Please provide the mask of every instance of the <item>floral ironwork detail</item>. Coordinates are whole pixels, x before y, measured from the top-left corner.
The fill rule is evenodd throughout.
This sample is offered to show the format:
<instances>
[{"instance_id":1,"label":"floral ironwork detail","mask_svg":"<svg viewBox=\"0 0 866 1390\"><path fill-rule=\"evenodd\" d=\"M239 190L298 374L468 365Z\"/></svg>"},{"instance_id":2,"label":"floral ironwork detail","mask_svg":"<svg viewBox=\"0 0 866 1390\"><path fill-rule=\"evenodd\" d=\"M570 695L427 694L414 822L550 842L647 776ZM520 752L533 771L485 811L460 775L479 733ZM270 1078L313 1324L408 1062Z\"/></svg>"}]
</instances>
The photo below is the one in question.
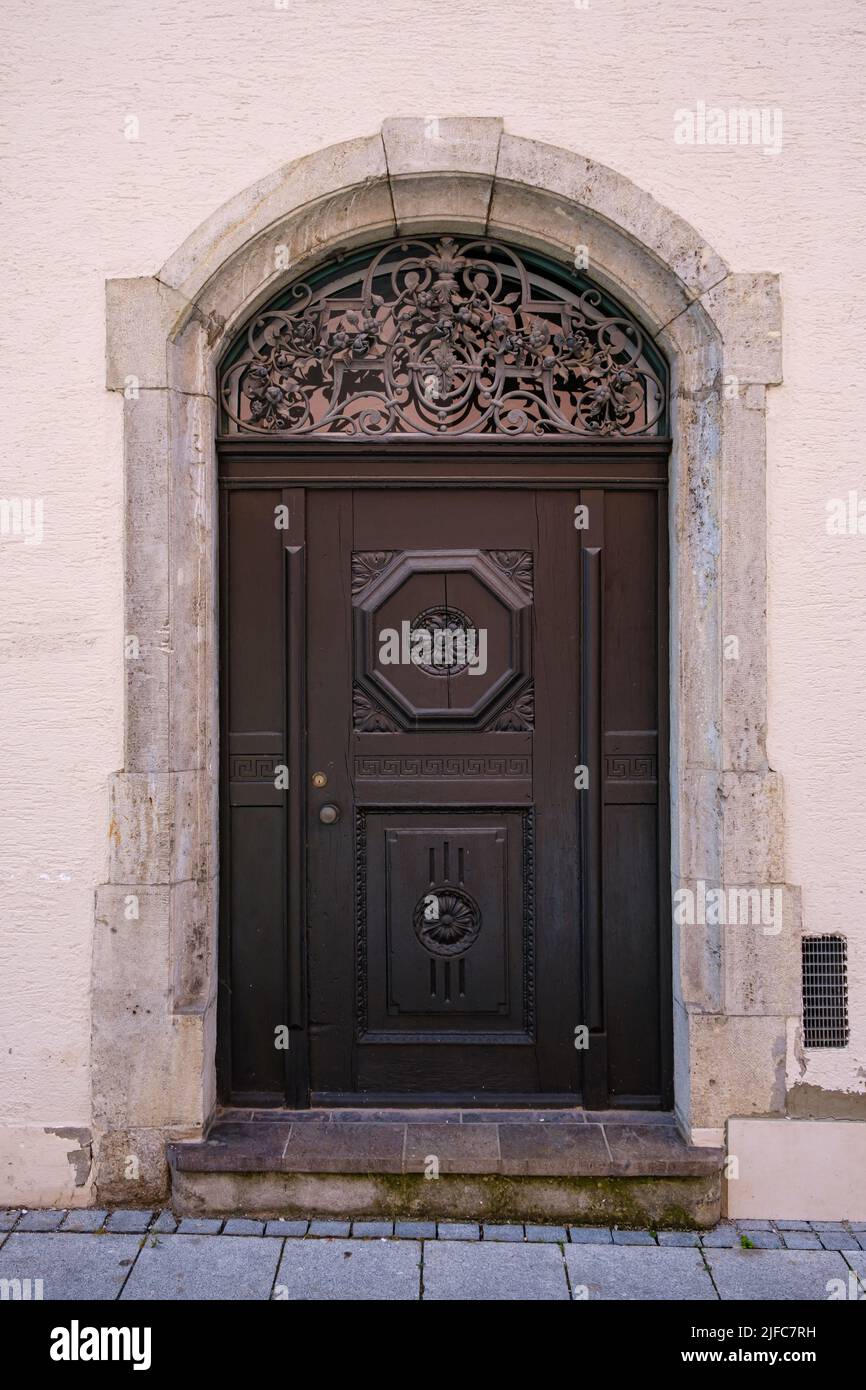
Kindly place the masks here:
<instances>
[{"instance_id":1,"label":"floral ironwork detail","mask_svg":"<svg viewBox=\"0 0 866 1390\"><path fill-rule=\"evenodd\" d=\"M481 913L477 902L465 890L448 885L429 889L419 900L413 911L413 925L419 941L430 953L441 956L454 956L466 951L478 937L481 927Z\"/></svg>"},{"instance_id":2,"label":"floral ironwork detail","mask_svg":"<svg viewBox=\"0 0 866 1390\"><path fill-rule=\"evenodd\" d=\"M228 432L279 435L383 436L392 434L633 435L659 433L665 410L667 389L638 325L582 279L567 288L527 264L514 250L496 241L445 236L435 240L414 238L393 242L373 253L365 267L335 273L316 288L302 282L293 287L291 305L262 310L248 326L243 347L222 373L221 396Z\"/></svg>"}]
</instances>

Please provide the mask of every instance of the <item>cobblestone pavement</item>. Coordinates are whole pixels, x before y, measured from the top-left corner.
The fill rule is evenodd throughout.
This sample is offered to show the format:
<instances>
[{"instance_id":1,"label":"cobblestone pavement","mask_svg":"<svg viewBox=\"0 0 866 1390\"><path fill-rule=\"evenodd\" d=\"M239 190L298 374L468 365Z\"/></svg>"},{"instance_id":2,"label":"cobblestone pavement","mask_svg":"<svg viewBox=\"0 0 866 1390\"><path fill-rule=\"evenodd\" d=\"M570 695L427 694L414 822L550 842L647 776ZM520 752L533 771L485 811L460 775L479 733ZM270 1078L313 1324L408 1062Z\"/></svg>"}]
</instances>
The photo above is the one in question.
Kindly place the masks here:
<instances>
[{"instance_id":1,"label":"cobblestone pavement","mask_svg":"<svg viewBox=\"0 0 866 1390\"><path fill-rule=\"evenodd\" d=\"M442 1222L176 1218L170 1211L84 1210L0 1211L0 1296L54 1299L404 1300L575 1299L629 1300L826 1299L866 1298L866 1223L747 1220L724 1223L707 1232L632 1230L600 1227Z\"/></svg>"}]
</instances>

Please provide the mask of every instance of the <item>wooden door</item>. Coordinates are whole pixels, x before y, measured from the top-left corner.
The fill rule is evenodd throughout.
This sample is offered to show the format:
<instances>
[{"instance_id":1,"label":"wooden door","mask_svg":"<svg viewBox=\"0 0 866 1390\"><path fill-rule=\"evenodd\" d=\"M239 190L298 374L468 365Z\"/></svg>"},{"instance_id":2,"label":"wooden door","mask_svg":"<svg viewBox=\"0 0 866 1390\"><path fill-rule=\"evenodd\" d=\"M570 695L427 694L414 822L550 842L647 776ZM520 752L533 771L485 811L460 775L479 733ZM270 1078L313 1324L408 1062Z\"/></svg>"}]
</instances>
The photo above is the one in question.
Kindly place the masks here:
<instances>
[{"instance_id":1,"label":"wooden door","mask_svg":"<svg viewBox=\"0 0 866 1390\"><path fill-rule=\"evenodd\" d=\"M665 1105L669 1097L666 921L665 716L664 493L657 488L392 487L234 488L225 497L223 532L224 729L222 1085L224 1097L237 1103L516 1104ZM287 1051L273 1044L281 1024L290 1031ZM289 767L289 787L275 785L275 768ZM273 521L282 506L290 520L282 531Z\"/></svg>"},{"instance_id":2,"label":"wooden door","mask_svg":"<svg viewBox=\"0 0 866 1390\"><path fill-rule=\"evenodd\" d=\"M310 787L309 870L311 1085L320 1098L359 1091L386 1096L575 1095L580 1089L579 1056L572 1044L579 1013L578 844L572 769L577 741L578 610L576 561L570 585L563 585L550 532L563 503L556 497L490 490L394 490L385 504L372 492L318 494L307 506L310 613L328 615L319 640L309 642L309 770L327 775L325 788ZM340 820L324 825L318 817L323 806L339 806Z\"/></svg>"}]
</instances>

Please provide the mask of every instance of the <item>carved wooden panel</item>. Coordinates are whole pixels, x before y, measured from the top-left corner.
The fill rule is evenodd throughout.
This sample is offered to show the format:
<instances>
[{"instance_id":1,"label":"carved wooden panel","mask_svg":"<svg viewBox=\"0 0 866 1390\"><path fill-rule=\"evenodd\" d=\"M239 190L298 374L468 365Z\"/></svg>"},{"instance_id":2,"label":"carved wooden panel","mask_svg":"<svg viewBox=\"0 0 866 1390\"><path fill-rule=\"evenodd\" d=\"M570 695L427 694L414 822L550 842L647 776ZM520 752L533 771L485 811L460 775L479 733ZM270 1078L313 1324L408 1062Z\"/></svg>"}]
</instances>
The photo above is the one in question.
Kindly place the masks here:
<instances>
[{"instance_id":1,"label":"carved wooden panel","mask_svg":"<svg viewBox=\"0 0 866 1390\"><path fill-rule=\"evenodd\" d=\"M365 733L423 728L484 729L521 732L533 728L531 627L533 559L530 551L445 550L352 552L352 595L354 619L354 728Z\"/></svg>"},{"instance_id":2,"label":"carved wooden panel","mask_svg":"<svg viewBox=\"0 0 866 1390\"><path fill-rule=\"evenodd\" d=\"M491 1042L518 1034L530 1038L533 1025L534 934L533 819L529 809L468 807L454 810L358 809L355 826L357 1007L359 1038L367 1042Z\"/></svg>"}]
</instances>

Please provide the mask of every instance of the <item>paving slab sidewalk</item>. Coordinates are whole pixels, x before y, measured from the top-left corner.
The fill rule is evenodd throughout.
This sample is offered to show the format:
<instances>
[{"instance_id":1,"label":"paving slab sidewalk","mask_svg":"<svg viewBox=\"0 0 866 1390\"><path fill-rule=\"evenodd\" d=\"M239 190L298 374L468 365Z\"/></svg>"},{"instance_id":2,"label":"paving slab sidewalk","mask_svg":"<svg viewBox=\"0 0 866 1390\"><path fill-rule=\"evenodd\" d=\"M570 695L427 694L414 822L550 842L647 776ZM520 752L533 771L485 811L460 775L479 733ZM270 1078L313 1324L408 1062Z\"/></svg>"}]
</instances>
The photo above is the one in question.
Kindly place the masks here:
<instances>
[{"instance_id":1,"label":"paving slab sidewalk","mask_svg":"<svg viewBox=\"0 0 866 1390\"><path fill-rule=\"evenodd\" d=\"M477 1301L500 1300L817 1300L866 1297L866 1231L852 1223L728 1222L709 1232L627 1232L602 1227L416 1222L260 1221L242 1217L177 1222L170 1212L13 1212L0 1212L0 1297L57 1300L370 1300Z\"/></svg>"}]
</instances>

